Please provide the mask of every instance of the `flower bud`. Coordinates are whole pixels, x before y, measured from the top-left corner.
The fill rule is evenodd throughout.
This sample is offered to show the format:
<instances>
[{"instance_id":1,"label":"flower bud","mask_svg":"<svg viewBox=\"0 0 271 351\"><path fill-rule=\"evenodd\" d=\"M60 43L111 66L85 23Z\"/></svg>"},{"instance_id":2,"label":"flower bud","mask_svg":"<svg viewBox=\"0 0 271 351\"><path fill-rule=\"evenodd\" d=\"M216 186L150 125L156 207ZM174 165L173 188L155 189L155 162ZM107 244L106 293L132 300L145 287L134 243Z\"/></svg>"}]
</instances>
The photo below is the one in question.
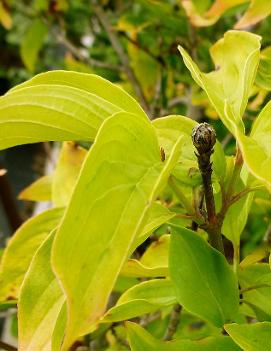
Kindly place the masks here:
<instances>
[{"instance_id":1,"label":"flower bud","mask_svg":"<svg viewBox=\"0 0 271 351\"><path fill-rule=\"evenodd\" d=\"M207 123L203 123L199 124L193 128L192 133L192 139L193 143L197 150L199 154L203 154L205 153L212 152L213 146L215 145L216 141L216 133L213 127Z\"/></svg>"}]
</instances>

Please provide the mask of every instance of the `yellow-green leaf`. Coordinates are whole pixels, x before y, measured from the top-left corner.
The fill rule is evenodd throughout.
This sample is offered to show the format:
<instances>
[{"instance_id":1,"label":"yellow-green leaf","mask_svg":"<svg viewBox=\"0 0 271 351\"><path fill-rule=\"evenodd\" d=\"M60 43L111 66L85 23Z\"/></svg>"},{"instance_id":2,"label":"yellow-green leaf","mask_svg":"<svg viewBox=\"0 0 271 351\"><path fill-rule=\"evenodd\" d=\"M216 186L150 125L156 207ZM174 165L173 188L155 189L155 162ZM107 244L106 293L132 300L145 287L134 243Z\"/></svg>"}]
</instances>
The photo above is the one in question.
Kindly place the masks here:
<instances>
[{"instance_id":1,"label":"yellow-green leaf","mask_svg":"<svg viewBox=\"0 0 271 351\"><path fill-rule=\"evenodd\" d=\"M158 279L154 280L151 280L144 282L138 284L129 289L121 296L116 305L107 312L101 322L113 322L125 320L133 318L149 313L153 312L161 308L170 306L176 303L175 291L172 284L169 280L165 279Z\"/></svg>"},{"instance_id":2,"label":"yellow-green leaf","mask_svg":"<svg viewBox=\"0 0 271 351\"><path fill-rule=\"evenodd\" d=\"M78 336L89 332L95 325L103 314L109 297L122 266L127 258L133 242L145 225L147 212L158 193L165 184L169 175L179 156L181 144L181 136L177 142L166 162L161 162L159 147L154 128L145 117L122 112L116 114L104 122L90 151L84 164L70 202L60 227L56 234L52 257L54 270L60 280L67 297L68 317L66 333L62 349L66 350Z\"/></svg>"},{"instance_id":3,"label":"yellow-green leaf","mask_svg":"<svg viewBox=\"0 0 271 351\"><path fill-rule=\"evenodd\" d=\"M270 339L271 331L271 322L261 322L263 323L245 324L240 325L236 324L230 324L223 326L227 332L231 337L243 350L248 351L257 351L266 350L266 351L271 349L271 337Z\"/></svg>"},{"instance_id":4,"label":"yellow-green leaf","mask_svg":"<svg viewBox=\"0 0 271 351\"><path fill-rule=\"evenodd\" d=\"M65 297L52 271L50 264L51 247L53 240L53 232L43 243L35 255L32 261L23 283L18 303L19 346L20 351L47 351L51 350L52 338L57 318L65 301Z\"/></svg>"},{"instance_id":5,"label":"yellow-green leaf","mask_svg":"<svg viewBox=\"0 0 271 351\"><path fill-rule=\"evenodd\" d=\"M27 187L21 191L18 197L20 200L37 201L51 201L52 199L52 186L53 174L49 174L51 175L46 175L38 179Z\"/></svg>"},{"instance_id":6,"label":"yellow-green leaf","mask_svg":"<svg viewBox=\"0 0 271 351\"><path fill-rule=\"evenodd\" d=\"M72 142L65 142L62 146L58 160L56 166L53 177L52 188L52 199L55 205L60 207L65 206L68 204L83 162L86 156L87 152L86 150Z\"/></svg>"},{"instance_id":7,"label":"yellow-green leaf","mask_svg":"<svg viewBox=\"0 0 271 351\"><path fill-rule=\"evenodd\" d=\"M105 119L115 113L121 111L136 113L141 116L147 117L136 101L123 90L99 76L73 72L59 71L52 71L35 76L30 80L12 89L5 95L0 98L0 149L4 149L15 145L22 144L53 140L61 141L68 140L93 140L100 126Z\"/></svg>"},{"instance_id":8,"label":"yellow-green leaf","mask_svg":"<svg viewBox=\"0 0 271 351\"><path fill-rule=\"evenodd\" d=\"M202 72L183 48L179 47L181 53L184 61L192 76L196 82L206 93L210 101L222 120L226 127L236 136L236 129L244 132L244 125L242 119L247 103L250 91L254 81L259 61L260 51L260 37L251 33L239 31L229 31L224 34L224 38L220 39L210 50L212 58L215 64L216 70L209 73Z\"/></svg>"},{"instance_id":9,"label":"yellow-green leaf","mask_svg":"<svg viewBox=\"0 0 271 351\"><path fill-rule=\"evenodd\" d=\"M0 301L12 298L17 298L19 290L26 272L35 253L43 241L53 229L57 227L63 214L63 209L59 208L55 208L46 211L26 221L15 233L10 240L1 260L0 271Z\"/></svg>"}]
</instances>

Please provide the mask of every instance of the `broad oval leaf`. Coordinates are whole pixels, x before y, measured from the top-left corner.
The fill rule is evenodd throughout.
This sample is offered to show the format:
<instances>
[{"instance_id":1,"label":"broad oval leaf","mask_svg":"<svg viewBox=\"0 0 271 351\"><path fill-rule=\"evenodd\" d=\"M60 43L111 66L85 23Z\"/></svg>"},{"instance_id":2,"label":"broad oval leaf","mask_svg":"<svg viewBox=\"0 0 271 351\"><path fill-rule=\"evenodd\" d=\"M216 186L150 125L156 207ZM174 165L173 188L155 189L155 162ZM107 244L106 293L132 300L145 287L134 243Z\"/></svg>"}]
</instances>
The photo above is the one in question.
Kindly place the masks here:
<instances>
[{"instance_id":1,"label":"broad oval leaf","mask_svg":"<svg viewBox=\"0 0 271 351\"><path fill-rule=\"evenodd\" d=\"M105 315L102 320L102 322L115 322L129 319L137 317L141 315L153 312L161 308L173 305L177 302L176 300L174 288L172 284L169 280L165 279L157 279L140 283L127 290L120 298L115 306L110 309Z\"/></svg>"},{"instance_id":2,"label":"broad oval leaf","mask_svg":"<svg viewBox=\"0 0 271 351\"><path fill-rule=\"evenodd\" d=\"M30 80L12 89L5 95L0 98L0 149L4 149L15 145L45 141L55 140L59 141L70 140L93 140L100 126L105 119L115 113L121 111L136 113L141 116L147 117L136 101L123 90L99 76L81 73L62 71L52 71L35 76Z\"/></svg>"},{"instance_id":3,"label":"broad oval leaf","mask_svg":"<svg viewBox=\"0 0 271 351\"><path fill-rule=\"evenodd\" d=\"M271 322L261 322L263 323L245 324L240 325L236 324L230 324L223 326L227 332L236 343L245 351L250 351L271 350L271 337L270 339L271 331Z\"/></svg>"},{"instance_id":4,"label":"broad oval leaf","mask_svg":"<svg viewBox=\"0 0 271 351\"><path fill-rule=\"evenodd\" d=\"M188 311L210 322L218 327L222 327L225 322L233 319L238 310L239 297L237 280L231 268L222 254L210 246L206 241L193 231L183 228L173 227L170 250L169 260L170 276L176 290L176 295L179 303Z\"/></svg>"},{"instance_id":5,"label":"broad oval leaf","mask_svg":"<svg viewBox=\"0 0 271 351\"><path fill-rule=\"evenodd\" d=\"M203 338L197 341L193 341L186 339L179 339L168 342L165 342L158 340L141 327L135 323L127 322L126 324L130 346L132 351L196 351L241 351L241 349L232 341L230 337L224 336L218 336Z\"/></svg>"},{"instance_id":6,"label":"broad oval leaf","mask_svg":"<svg viewBox=\"0 0 271 351\"><path fill-rule=\"evenodd\" d=\"M50 263L51 249L54 233L51 233L43 243L35 255L32 261L23 283L18 303L19 344L20 351L52 351L52 338L56 323L57 318L65 301L65 297L52 271ZM63 338L63 329L62 336Z\"/></svg>"},{"instance_id":7,"label":"broad oval leaf","mask_svg":"<svg viewBox=\"0 0 271 351\"><path fill-rule=\"evenodd\" d=\"M12 298L17 298L20 287L31 262L33 256L41 244L51 231L57 227L63 214L63 208L54 208L46 211L28 220L17 230L8 243L7 247L4 252L1 262L0 269L0 301Z\"/></svg>"},{"instance_id":8,"label":"broad oval leaf","mask_svg":"<svg viewBox=\"0 0 271 351\"><path fill-rule=\"evenodd\" d=\"M181 137L177 142L170 157L165 162L161 161L158 143L154 129L150 122L144 117L127 113L118 113L105 121L98 134L95 142L91 148L82 169L70 202L61 225L56 235L52 253L53 267L62 284L67 297L68 317L66 335L63 346L63 351L67 349L78 336L89 332L95 325L103 314L110 294L121 269L128 255L134 241L145 225L147 212L161 187L165 185L167 179L179 156L181 144Z\"/></svg>"}]
</instances>

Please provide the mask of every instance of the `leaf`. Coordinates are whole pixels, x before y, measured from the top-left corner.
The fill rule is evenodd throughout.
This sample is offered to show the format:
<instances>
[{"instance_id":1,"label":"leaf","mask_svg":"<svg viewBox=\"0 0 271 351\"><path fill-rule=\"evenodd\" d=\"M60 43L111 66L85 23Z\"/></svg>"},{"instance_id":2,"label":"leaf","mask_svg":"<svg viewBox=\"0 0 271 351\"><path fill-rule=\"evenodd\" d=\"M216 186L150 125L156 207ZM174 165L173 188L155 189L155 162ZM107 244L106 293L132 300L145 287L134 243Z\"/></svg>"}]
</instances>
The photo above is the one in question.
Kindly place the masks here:
<instances>
[{"instance_id":1,"label":"leaf","mask_svg":"<svg viewBox=\"0 0 271 351\"><path fill-rule=\"evenodd\" d=\"M172 284L169 280L163 279L157 279L140 283L127 290L120 298L115 306L108 310L101 322L115 322L129 319L134 318L140 316L144 314L151 313L161 308L173 305L176 303L176 299L174 289Z\"/></svg>"},{"instance_id":2,"label":"leaf","mask_svg":"<svg viewBox=\"0 0 271 351\"><path fill-rule=\"evenodd\" d=\"M196 351L239 351L241 350L229 337L225 336L221 336L209 337L196 341L192 341L187 339L183 339L175 340L168 342L163 342L154 338L154 337L136 323L126 322L126 326L128 334L128 337L131 348L132 351Z\"/></svg>"},{"instance_id":3,"label":"leaf","mask_svg":"<svg viewBox=\"0 0 271 351\"><path fill-rule=\"evenodd\" d=\"M52 336L54 331L56 319L62 308L65 298L51 269L50 262L51 248L54 234L50 234L41 246L35 255L23 283L18 304L19 339L19 349L22 351L30 351L35 350L44 351L51 350Z\"/></svg>"},{"instance_id":4,"label":"leaf","mask_svg":"<svg viewBox=\"0 0 271 351\"><path fill-rule=\"evenodd\" d=\"M0 149L4 149L16 145L44 141L83 140L88 141L94 139L98 130L102 123L106 118L119 111L125 111L137 114L141 116L147 117L136 101L121 89L99 76L73 72L59 71L52 71L35 76L30 80L10 90L7 94L0 98Z\"/></svg>"},{"instance_id":5,"label":"leaf","mask_svg":"<svg viewBox=\"0 0 271 351\"><path fill-rule=\"evenodd\" d=\"M37 201L51 201L52 197L52 191L51 187L52 187L53 174L49 174L51 175L47 175L43 176L35 181L27 187L21 191L18 197L20 200Z\"/></svg>"},{"instance_id":6,"label":"leaf","mask_svg":"<svg viewBox=\"0 0 271 351\"><path fill-rule=\"evenodd\" d=\"M222 227L222 232L233 244L237 248L240 244L240 237L245 227L254 196L254 193L249 193L243 197L237 202L232 205L228 210L224 219ZM241 180L240 180L235 189L238 192L245 188Z\"/></svg>"},{"instance_id":7,"label":"leaf","mask_svg":"<svg viewBox=\"0 0 271 351\"><path fill-rule=\"evenodd\" d=\"M271 317L271 273L269 265L260 263L262 264L255 264L251 265L244 269L241 269L239 273L239 282L242 289L244 291L242 295L244 300L254 305L263 311Z\"/></svg>"},{"instance_id":8,"label":"leaf","mask_svg":"<svg viewBox=\"0 0 271 351\"><path fill-rule=\"evenodd\" d=\"M270 336L271 332L271 322L261 322L263 323L245 324L240 325L236 324L229 324L224 327L231 337L243 350L248 351L253 351L266 350L271 349L271 340Z\"/></svg>"},{"instance_id":9,"label":"leaf","mask_svg":"<svg viewBox=\"0 0 271 351\"><path fill-rule=\"evenodd\" d=\"M1 262L0 269L0 301L6 300L11 298L17 298L19 290L26 272L28 269L33 256L41 244L51 231L58 225L63 214L63 209L59 208L50 209L28 220L17 230L8 243L8 245L4 252Z\"/></svg>"},{"instance_id":10,"label":"leaf","mask_svg":"<svg viewBox=\"0 0 271 351\"><path fill-rule=\"evenodd\" d=\"M250 4L247 10L243 16L240 19L235 26L236 29L245 29L250 26L252 26L259 22L271 14L271 4L269 0L251 0Z\"/></svg>"},{"instance_id":11,"label":"leaf","mask_svg":"<svg viewBox=\"0 0 271 351\"><path fill-rule=\"evenodd\" d=\"M238 310L239 297L238 296L238 286L236 278L231 268L222 254L213 248L202 238L193 231L183 228L173 228L169 259L170 277L175 286L177 299L180 304L188 311L210 322L218 327L222 327L225 322L234 318Z\"/></svg>"},{"instance_id":12,"label":"leaf","mask_svg":"<svg viewBox=\"0 0 271 351\"><path fill-rule=\"evenodd\" d=\"M165 234L151 244L144 253L141 258L140 261L143 265L151 267L157 266L164 267L168 267L168 259L169 251L170 239L170 235Z\"/></svg>"},{"instance_id":13,"label":"leaf","mask_svg":"<svg viewBox=\"0 0 271 351\"><path fill-rule=\"evenodd\" d=\"M52 198L55 205L61 207L67 205L69 201L77 179L83 162L86 156L87 152L86 150L72 142L65 142L62 146L58 160L56 166L54 173L52 185Z\"/></svg>"},{"instance_id":14,"label":"leaf","mask_svg":"<svg viewBox=\"0 0 271 351\"><path fill-rule=\"evenodd\" d=\"M32 72L35 70L35 66L37 61L39 52L48 33L48 29L45 23L40 19L35 19L30 25L27 29L25 34L21 43L20 53L23 61L28 70Z\"/></svg>"},{"instance_id":15,"label":"leaf","mask_svg":"<svg viewBox=\"0 0 271 351\"><path fill-rule=\"evenodd\" d=\"M256 79L255 81L258 86L269 91L271 90L271 77L270 73L271 67L271 47L269 46L260 52L260 61L259 66L257 72Z\"/></svg>"},{"instance_id":16,"label":"leaf","mask_svg":"<svg viewBox=\"0 0 271 351\"><path fill-rule=\"evenodd\" d=\"M232 134L236 136L236 130L244 132L244 125L242 120L242 116L245 110L247 104L250 91L254 81L259 60L260 52L260 37L252 33L237 31L229 31L224 34L224 38L219 40L210 50L212 58L215 64L216 70L206 74L200 71L198 67L183 48L179 47L181 53L185 64L196 82L206 93L211 103L216 110L224 124Z\"/></svg>"},{"instance_id":17,"label":"leaf","mask_svg":"<svg viewBox=\"0 0 271 351\"><path fill-rule=\"evenodd\" d=\"M203 13L201 13L193 0L182 0L181 2L189 19L191 23L195 26L201 27L210 26L218 21L218 20L227 10L232 8L243 3L247 2L249 0L216 0L213 4L211 8Z\"/></svg>"},{"instance_id":18,"label":"leaf","mask_svg":"<svg viewBox=\"0 0 271 351\"><path fill-rule=\"evenodd\" d=\"M141 231L146 221L146 214L161 188L166 184L167 179L179 156L181 144L181 137L177 142L171 155L165 163L161 161L159 148L153 127L146 118L127 113L118 113L105 121L99 132L96 140L90 150L82 170L63 220L55 238L52 257L54 270L60 280L67 297L68 317L66 336L62 349L66 350L78 336L89 332L95 325L104 312L108 298L135 239Z\"/></svg>"},{"instance_id":19,"label":"leaf","mask_svg":"<svg viewBox=\"0 0 271 351\"><path fill-rule=\"evenodd\" d=\"M129 259L124 265L121 271L121 275L126 277L151 278L161 277L165 277L169 275L168 268L169 267L161 267L157 266L151 267L143 265L140 261L133 259Z\"/></svg>"},{"instance_id":20,"label":"leaf","mask_svg":"<svg viewBox=\"0 0 271 351\"><path fill-rule=\"evenodd\" d=\"M170 211L170 210L157 202L156 202L151 205L149 210L146 216L147 216L146 223L142 231L136 239L134 244L133 247L132 251L147 239L153 231L168 221L175 216L175 213Z\"/></svg>"},{"instance_id":21,"label":"leaf","mask_svg":"<svg viewBox=\"0 0 271 351\"><path fill-rule=\"evenodd\" d=\"M253 264L258 262L262 260L268 256L270 252L270 250L267 246L263 246L257 248L251 253L244 258L240 263L240 268L244 269Z\"/></svg>"}]
</instances>

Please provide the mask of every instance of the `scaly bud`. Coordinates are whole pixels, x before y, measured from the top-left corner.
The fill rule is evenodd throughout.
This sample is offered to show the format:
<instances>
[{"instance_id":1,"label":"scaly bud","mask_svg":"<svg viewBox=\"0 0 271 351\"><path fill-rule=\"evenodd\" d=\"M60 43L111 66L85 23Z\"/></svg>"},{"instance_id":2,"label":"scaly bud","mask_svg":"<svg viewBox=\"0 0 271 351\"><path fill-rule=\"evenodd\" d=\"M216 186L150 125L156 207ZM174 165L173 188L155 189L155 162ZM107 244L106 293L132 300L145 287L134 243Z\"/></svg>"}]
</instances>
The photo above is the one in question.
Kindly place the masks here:
<instances>
[{"instance_id":1,"label":"scaly bud","mask_svg":"<svg viewBox=\"0 0 271 351\"><path fill-rule=\"evenodd\" d=\"M207 123L203 123L199 124L193 128L192 133L192 139L193 143L197 150L200 155L206 153L212 152L213 146L215 145L216 141L216 133L213 127Z\"/></svg>"}]
</instances>

